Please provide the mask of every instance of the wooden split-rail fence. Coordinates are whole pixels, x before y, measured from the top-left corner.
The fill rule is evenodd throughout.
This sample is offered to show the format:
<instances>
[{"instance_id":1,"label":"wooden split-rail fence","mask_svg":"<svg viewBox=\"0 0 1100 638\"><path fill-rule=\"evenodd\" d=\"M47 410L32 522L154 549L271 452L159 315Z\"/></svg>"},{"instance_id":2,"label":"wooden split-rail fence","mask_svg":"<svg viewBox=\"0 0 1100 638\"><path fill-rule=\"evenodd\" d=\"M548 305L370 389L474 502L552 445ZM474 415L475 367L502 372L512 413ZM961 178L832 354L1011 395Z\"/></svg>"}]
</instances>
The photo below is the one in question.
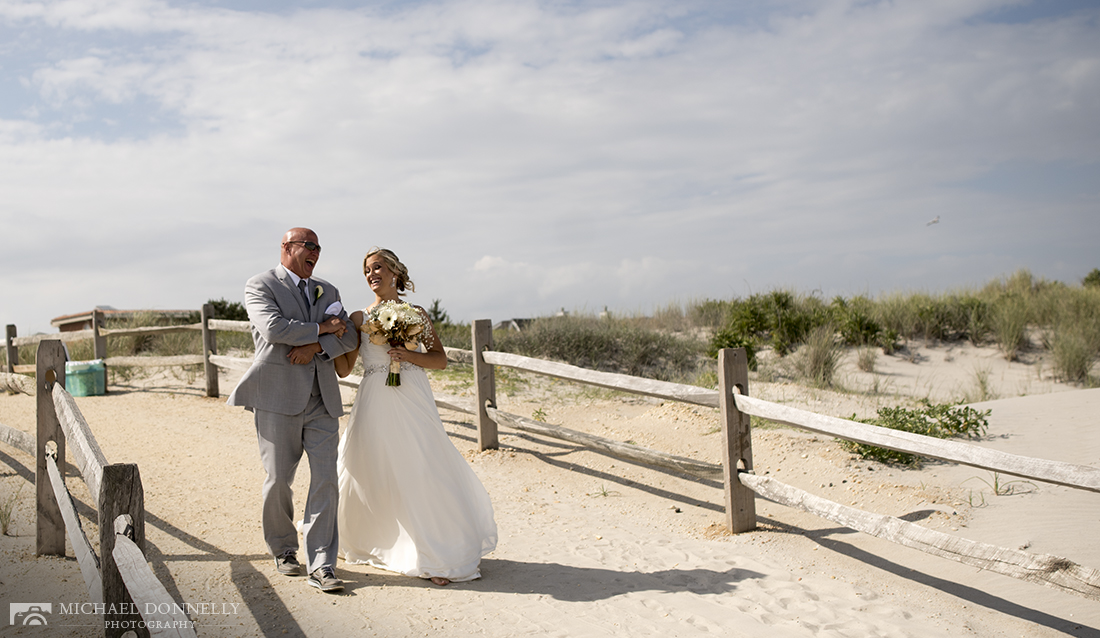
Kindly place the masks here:
<instances>
[{"instance_id":1,"label":"wooden split-rail fence","mask_svg":"<svg viewBox=\"0 0 1100 638\"><path fill-rule=\"evenodd\" d=\"M744 349L725 349L718 354L718 390L581 368L563 363L494 351L491 321L482 319L472 323L472 350L447 348L448 360L473 365L474 398L436 396L437 406L475 416L480 450L497 448L499 426L570 442L637 463L651 465L707 479L721 478L724 485L725 524L733 534L756 528L755 496L759 496L778 503L803 510L858 531L942 557L1100 601L1100 571L1080 565L1062 557L1003 548L946 534L894 517L870 513L831 501L753 472L751 416L850 441L872 445L1010 475L1100 493L1100 468L1057 462L994 451L964 442L938 439L822 415L750 397L747 359ZM495 366L636 394L718 409L723 439L721 464L673 455L507 413L496 408ZM175 328L203 331L204 353L162 358L145 357L105 358L108 365L136 365L134 359L149 359L147 365L171 365L170 361L205 364L207 396L218 396L217 368L247 370L252 360L216 355L216 331L250 332L249 322L212 319L212 306L205 305L201 324ZM14 327L8 326L9 362L14 360L12 354ZM361 379L352 375L339 382L357 388ZM132 331L112 331L116 334L128 334Z\"/></svg>"},{"instance_id":2,"label":"wooden split-rail fence","mask_svg":"<svg viewBox=\"0 0 1100 638\"><path fill-rule=\"evenodd\" d=\"M75 555L88 592L88 602L101 605L106 636L196 637L193 622L173 600L145 560L144 493L137 464L109 464L76 402L65 388L65 352L59 340L42 340L38 345L33 383L24 379L7 384L37 396L36 436L0 423L0 441L35 457L36 511L36 554L66 556L66 536ZM98 517L98 556L83 528L73 498L65 482L66 449L70 450L89 493L95 498Z\"/></svg>"}]
</instances>

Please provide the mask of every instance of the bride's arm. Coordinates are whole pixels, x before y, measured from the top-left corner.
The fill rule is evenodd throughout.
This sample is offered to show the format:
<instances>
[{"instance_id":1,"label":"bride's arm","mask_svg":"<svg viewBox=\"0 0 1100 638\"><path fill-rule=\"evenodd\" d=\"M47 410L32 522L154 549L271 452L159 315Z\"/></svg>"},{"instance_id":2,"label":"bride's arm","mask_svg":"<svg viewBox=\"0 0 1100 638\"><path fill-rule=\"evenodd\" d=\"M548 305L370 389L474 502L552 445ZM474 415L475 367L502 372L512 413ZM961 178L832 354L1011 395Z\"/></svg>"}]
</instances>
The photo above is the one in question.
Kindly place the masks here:
<instances>
[{"instance_id":1,"label":"bride's arm","mask_svg":"<svg viewBox=\"0 0 1100 638\"><path fill-rule=\"evenodd\" d=\"M393 360L406 361L426 369L445 369L447 365L447 357L443 346L425 310L417 305L417 310L422 314L429 327L428 331L430 338L425 342L426 352L409 351L402 347L392 349L388 352Z\"/></svg>"},{"instance_id":2,"label":"bride's arm","mask_svg":"<svg viewBox=\"0 0 1100 638\"><path fill-rule=\"evenodd\" d=\"M359 345L361 337L361 332L357 329L362 325L363 319L363 315L362 311L356 311L352 313L350 318L356 327L356 348L345 353L333 359L336 371L339 377L343 378L348 376L352 372L359 354Z\"/></svg>"}]
</instances>

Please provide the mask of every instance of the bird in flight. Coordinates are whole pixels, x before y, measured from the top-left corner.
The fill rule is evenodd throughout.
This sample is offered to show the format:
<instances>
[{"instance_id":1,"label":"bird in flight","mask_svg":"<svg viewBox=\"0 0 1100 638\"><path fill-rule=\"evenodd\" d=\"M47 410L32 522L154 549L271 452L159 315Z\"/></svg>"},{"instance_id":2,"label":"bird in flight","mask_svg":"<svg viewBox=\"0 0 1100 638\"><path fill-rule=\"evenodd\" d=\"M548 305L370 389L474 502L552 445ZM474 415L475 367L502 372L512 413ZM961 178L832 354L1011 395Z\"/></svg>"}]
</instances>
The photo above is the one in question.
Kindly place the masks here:
<instances>
[{"instance_id":1,"label":"bird in flight","mask_svg":"<svg viewBox=\"0 0 1100 638\"><path fill-rule=\"evenodd\" d=\"M939 223L941 217L937 215L936 217L931 220L927 222L926 226L930 226L934 224Z\"/></svg>"}]
</instances>

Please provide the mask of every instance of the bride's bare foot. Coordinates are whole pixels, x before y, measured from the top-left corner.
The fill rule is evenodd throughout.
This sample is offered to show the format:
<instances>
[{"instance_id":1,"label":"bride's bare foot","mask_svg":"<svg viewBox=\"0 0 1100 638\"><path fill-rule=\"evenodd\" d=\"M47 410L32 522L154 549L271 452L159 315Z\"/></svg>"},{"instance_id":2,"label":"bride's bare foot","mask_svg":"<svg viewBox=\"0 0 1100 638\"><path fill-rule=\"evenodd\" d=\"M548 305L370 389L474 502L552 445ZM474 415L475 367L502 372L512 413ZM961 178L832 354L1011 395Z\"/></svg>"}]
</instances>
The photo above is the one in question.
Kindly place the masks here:
<instances>
[{"instance_id":1,"label":"bride's bare foot","mask_svg":"<svg viewBox=\"0 0 1100 638\"><path fill-rule=\"evenodd\" d=\"M431 577L430 580L435 584L440 586L444 586L450 584L450 580L445 578L439 577Z\"/></svg>"}]
</instances>

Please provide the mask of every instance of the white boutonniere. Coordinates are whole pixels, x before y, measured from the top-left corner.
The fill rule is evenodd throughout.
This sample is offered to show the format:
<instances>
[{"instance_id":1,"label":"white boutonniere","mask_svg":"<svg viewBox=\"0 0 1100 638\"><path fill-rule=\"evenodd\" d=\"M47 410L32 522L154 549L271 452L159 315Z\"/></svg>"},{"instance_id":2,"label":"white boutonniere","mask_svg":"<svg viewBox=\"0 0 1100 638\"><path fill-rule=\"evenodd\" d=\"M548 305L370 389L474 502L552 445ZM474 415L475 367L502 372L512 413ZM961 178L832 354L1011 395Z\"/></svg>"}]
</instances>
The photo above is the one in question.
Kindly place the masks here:
<instances>
[{"instance_id":1,"label":"white boutonniere","mask_svg":"<svg viewBox=\"0 0 1100 638\"><path fill-rule=\"evenodd\" d=\"M315 288L315 301L319 299L320 299L324 292L323 286L319 285L318 284Z\"/></svg>"}]
</instances>

